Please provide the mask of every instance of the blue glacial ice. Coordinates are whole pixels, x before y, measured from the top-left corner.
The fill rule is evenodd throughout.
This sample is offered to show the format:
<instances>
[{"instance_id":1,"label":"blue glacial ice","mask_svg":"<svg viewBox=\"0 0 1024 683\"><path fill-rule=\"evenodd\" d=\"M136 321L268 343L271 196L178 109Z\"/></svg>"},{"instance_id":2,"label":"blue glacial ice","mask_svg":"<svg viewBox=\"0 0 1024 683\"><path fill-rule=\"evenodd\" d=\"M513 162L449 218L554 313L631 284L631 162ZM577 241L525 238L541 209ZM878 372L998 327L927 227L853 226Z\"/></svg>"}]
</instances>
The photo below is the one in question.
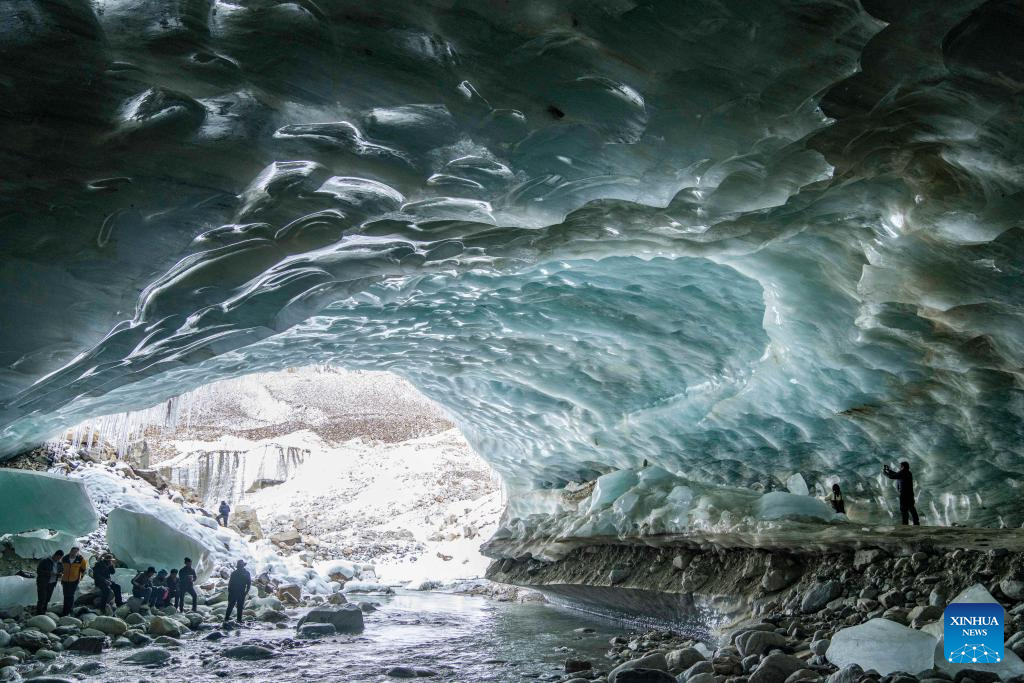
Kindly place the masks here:
<instances>
[{"instance_id":1,"label":"blue glacial ice","mask_svg":"<svg viewBox=\"0 0 1024 683\"><path fill-rule=\"evenodd\" d=\"M83 536L95 530L99 524L99 516L82 483L62 475L24 470L0 469L0 531L0 535L5 534L51 530L74 536Z\"/></svg>"},{"instance_id":2,"label":"blue glacial ice","mask_svg":"<svg viewBox=\"0 0 1024 683\"><path fill-rule=\"evenodd\" d=\"M692 522L731 523L798 472L814 496L841 482L851 519L891 520L896 494L879 472L882 462L912 461L927 522L1021 525L1024 439L1021 211L1024 186L1017 92L1024 60L987 49L1005 32L1024 28L1024 12L995 2L859 3L842 0L601 3L543 1L494 7L461 2L158 3L15 0L0 4L0 94L11 122L0 148L0 287L0 454L11 455L90 417L156 405L213 380L311 363L394 371L445 407L526 510L558 508L568 488L651 463L683 483L656 482L585 510L576 531L613 531L640 516L653 528ZM628 483L625 473L598 494Z\"/></svg>"}]
</instances>

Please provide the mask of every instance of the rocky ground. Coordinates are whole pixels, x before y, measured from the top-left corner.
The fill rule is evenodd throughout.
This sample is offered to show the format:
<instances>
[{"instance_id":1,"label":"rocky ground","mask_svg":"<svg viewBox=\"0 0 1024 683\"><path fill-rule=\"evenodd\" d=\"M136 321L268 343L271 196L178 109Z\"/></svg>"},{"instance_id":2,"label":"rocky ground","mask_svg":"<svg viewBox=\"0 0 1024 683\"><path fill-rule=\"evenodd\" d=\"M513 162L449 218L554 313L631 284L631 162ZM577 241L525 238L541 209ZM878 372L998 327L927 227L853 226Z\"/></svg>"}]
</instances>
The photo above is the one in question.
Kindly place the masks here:
<instances>
[{"instance_id":1,"label":"rocky ground","mask_svg":"<svg viewBox=\"0 0 1024 683\"><path fill-rule=\"evenodd\" d=\"M351 603L341 591L328 596L301 596L294 586L280 586L276 594L268 592L266 584L258 583L246 607L241 624L226 619L226 579L219 576L205 587L209 592L196 611L180 612L172 607L149 608L133 597L109 615L95 607L95 592L79 595L72 616L60 616L52 610L45 615L34 615L31 610L19 607L0 610L0 681L7 682L34 678L51 682L75 680L104 671L103 659L77 664L66 660L54 663L60 653L100 655L112 650L132 651L120 663L156 669L168 661L188 638L216 642L225 637L225 631L242 627L295 629L295 640L284 640L283 647L297 646L305 639L314 639L339 634L360 634L364 628L364 613L375 612L375 605L367 601ZM272 657L275 651L263 645L247 644L223 649L220 654L229 659L256 660ZM312 608L297 611L296 606Z\"/></svg>"},{"instance_id":2,"label":"rocky ground","mask_svg":"<svg viewBox=\"0 0 1024 683\"><path fill-rule=\"evenodd\" d=\"M1004 679L1024 680L1024 570L1024 555L1003 550L919 550L902 554L873 549L813 555L796 555L747 549L661 549L624 546L616 548L582 548L556 563L508 559L493 564L489 577L532 586L554 596L573 595L565 586L575 583L578 596L589 592L584 583L632 596L633 601L658 601L688 612L687 618L715 617L704 621L705 632L696 638L658 629L613 638L606 662L567 662L564 679L619 683L685 681L689 683L905 683L946 681L988 683L1000 679L989 665L936 668L932 662L944 607L959 594L958 602L999 601L1006 609ZM880 671L858 664L885 660L887 668L903 664L907 670ZM727 594L732 612L715 611ZM703 642L718 642L711 649Z\"/></svg>"}]
</instances>

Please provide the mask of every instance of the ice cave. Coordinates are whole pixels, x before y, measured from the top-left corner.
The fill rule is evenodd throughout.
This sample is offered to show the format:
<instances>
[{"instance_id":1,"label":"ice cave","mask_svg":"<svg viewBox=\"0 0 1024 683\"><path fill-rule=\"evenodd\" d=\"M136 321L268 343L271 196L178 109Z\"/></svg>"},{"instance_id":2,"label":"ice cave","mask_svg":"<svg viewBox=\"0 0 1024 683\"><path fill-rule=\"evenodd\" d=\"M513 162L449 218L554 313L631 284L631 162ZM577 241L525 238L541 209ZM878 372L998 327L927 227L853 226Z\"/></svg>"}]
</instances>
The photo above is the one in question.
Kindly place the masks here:
<instances>
[{"instance_id":1,"label":"ice cave","mask_svg":"<svg viewBox=\"0 0 1024 683\"><path fill-rule=\"evenodd\" d=\"M364 680L436 676L445 680L688 681L703 683L989 682L1024 676L1024 226L1024 5L1018 0L375 0L2 0L0 25L0 681L137 677L139 666L198 681L238 676ZM202 605L198 612L134 603L108 610L100 584L118 579L128 597L149 565L170 567L191 554ZM951 662L942 609L953 603L1002 604L1006 634L996 662ZM367 548L413 542L444 576L384 563ZM78 571L50 554L83 545L82 604L60 606L61 587ZM245 614L230 622L236 561L253 572ZM331 434L315 427L352 405L364 411ZM297 635L304 669L284 665L285 636ZM440 598L452 579L472 579L477 595ZM120 564L110 580L92 576L107 551ZM215 518L220 500L236 507L234 527ZM429 639L425 623L451 627L443 645ZM321 663L348 649L350 669Z\"/></svg>"}]
</instances>

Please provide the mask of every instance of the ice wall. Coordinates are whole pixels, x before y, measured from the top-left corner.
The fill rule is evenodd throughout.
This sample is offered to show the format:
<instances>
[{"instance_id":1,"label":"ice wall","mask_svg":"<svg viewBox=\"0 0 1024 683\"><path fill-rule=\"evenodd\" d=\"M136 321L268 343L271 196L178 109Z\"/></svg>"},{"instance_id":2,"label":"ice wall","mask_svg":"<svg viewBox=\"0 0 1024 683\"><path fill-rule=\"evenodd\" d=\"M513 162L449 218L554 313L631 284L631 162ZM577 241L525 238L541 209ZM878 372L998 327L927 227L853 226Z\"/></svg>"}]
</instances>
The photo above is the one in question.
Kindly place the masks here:
<instances>
[{"instance_id":1,"label":"ice wall","mask_svg":"<svg viewBox=\"0 0 1024 683\"><path fill-rule=\"evenodd\" d=\"M1006 0L911 3L880 0L475 3L469 2L130 2L126 0L13 0L0 4L0 98L5 102L0 185L0 287L0 449L8 454L90 416L153 404L214 379L314 362L396 371L447 408L471 441L520 496L649 462L704 485L774 488L799 471L813 491L838 478L852 501L881 511L894 504L892 485L877 475L882 461L911 460L928 522L1022 523L1022 303L1020 86L1024 78L1024 9Z\"/></svg>"}]
</instances>

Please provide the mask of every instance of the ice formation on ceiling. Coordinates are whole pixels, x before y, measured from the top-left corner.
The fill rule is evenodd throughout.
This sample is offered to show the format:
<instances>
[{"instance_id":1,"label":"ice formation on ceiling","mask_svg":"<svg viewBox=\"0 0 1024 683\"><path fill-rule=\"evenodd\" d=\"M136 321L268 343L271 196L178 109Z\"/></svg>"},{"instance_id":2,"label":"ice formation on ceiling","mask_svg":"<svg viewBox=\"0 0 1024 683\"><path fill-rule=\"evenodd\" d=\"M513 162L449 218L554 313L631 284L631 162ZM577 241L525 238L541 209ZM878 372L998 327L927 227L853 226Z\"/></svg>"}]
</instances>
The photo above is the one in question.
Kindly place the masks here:
<instances>
[{"instance_id":1,"label":"ice formation on ceiling","mask_svg":"<svg viewBox=\"0 0 1024 683\"><path fill-rule=\"evenodd\" d=\"M771 488L798 471L814 486L838 476L850 494L881 496L880 463L908 458L914 465L924 509L972 508L972 522L1022 522L1022 270L1024 13L1018 2L865 0L533 2L278 0L10 0L0 4L0 249L1 254L0 450L10 454L88 416L146 406L218 378L317 362L395 371L445 407L514 491L556 488L649 461L702 484Z\"/></svg>"}]
</instances>

